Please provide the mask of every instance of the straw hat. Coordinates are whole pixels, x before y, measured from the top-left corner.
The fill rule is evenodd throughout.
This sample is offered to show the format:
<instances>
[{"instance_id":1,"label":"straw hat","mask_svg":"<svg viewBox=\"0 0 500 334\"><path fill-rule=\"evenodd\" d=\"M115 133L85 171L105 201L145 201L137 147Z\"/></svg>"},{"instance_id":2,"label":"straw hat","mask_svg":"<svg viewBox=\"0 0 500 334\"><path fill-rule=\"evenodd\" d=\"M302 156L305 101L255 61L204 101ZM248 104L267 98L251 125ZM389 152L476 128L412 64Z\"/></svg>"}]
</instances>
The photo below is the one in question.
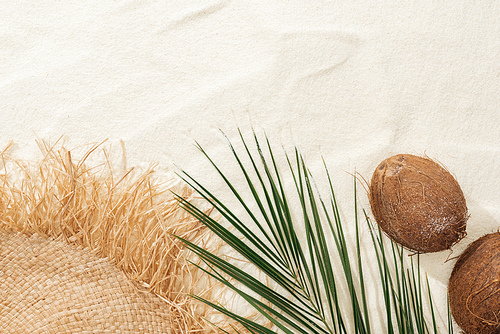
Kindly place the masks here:
<instances>
[{"instance_id":1,"label":"straw hat","mask_svg":"<svg viewBox=\"0 0 500 334\"><path fill-rule=\"evenodd\" d=\"M39 145L43 158L36 163L11 158L7 149L0 153L0 161L4 163L0 177L0 333L205 333L218 332L217 328L206 320L215 312L187 295L191 292L211 299L213 283L193 266L188 264L187 259L195 261L174 234L205 246L210 237L208 230L179 207L171 191L191 200L195 200L195 192L172 177L155 177L152 168L141 172L127 170L120 172L111 167L109 153L104 150L93 166L88 166L89 156L98 155L99 144L82 153L82 158L76 160L73 153L62 146L58 148L40 141ZM217 324L227 329L232 327L223 322Z\"/></svg>"},{"instance_id":2,"label":"straw hat","mask_svg":"<svg viewBox=\"0 0 500 334\"><path fill-rule=\"evenodd\" d=\"M0 318L0 333L172 333L166 325L170 323L170 313L160 298L150 293L141 293L128 281L123 272L104 259L98 257L83 249L71 246L63 242L51 240L35 235L30 237L17 233L0 232L0 289L1 293Z\"/></svg>"}]
</instances>

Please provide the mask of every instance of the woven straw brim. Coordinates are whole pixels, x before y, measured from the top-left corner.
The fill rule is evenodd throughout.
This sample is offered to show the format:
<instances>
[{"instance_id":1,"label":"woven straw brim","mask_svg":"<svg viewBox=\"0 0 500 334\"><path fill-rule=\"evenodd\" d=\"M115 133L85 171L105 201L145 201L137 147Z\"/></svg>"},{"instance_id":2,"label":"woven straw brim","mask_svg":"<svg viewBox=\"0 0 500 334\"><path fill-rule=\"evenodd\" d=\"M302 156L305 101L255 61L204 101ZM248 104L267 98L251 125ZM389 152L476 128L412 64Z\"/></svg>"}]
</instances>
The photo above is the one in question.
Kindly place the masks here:
<instances>
[{"instance_id":1,"label":"woven straw brim","mask_svg":"<svg viewBox=\"0 0 500 334\"><path fill-rule=\"evenodd\" d=\"M0 333L169 333L170 315L161 298L149 293L142 293L129 282L121 270L112 265L105 259L99 258L87 251L59 241L50 240L34 235L30 237L15 233L0 232L0 289L2 293L0 308Z\"/></svg>"},{"instance_id":2,"label":"woven straw brim","mask_svg":"<svg viewBox=\"0 0 500 334\"><path fill-rule=\"evenodd\" d=\"M134 170L116 171L107 159L109 155L104 149L105 160L99 159L89 166L86 159L92 154L97 154L99 145L93 146L79 159L63 147L57 149L42 142L40 146L44 158L37 163L10 158L7 149L0 153L0 161L3 165L0 175L0 333L211 333L221 331L206 319L215 320L218 325L233 333L232 328L220 315L189 296L193 293L210 299L217 285L188 261L198 262L175 235L216 250L217 246L204 226L180 208L171 191L188 200L197 200L192 189L169 177L155 177L152 167L143 172Z\"/></svg>"},{"instance_id":3,"label":"woven straw brim","mask_svg":"<svg viewBox=\"0 0 500 334\"><path fill-rule=\"evenodd\" d=\"M140 292L126 278L123 272L104 259L99 258L86 251L59 241L49 240L35 235L30 237L15 233L0 232L0 289L2 293L0 311L0 333L170 333L169 329L164 326L170 322L170 314L165 312L164 302L153 294Z\"/></svg>"}]
</instances>

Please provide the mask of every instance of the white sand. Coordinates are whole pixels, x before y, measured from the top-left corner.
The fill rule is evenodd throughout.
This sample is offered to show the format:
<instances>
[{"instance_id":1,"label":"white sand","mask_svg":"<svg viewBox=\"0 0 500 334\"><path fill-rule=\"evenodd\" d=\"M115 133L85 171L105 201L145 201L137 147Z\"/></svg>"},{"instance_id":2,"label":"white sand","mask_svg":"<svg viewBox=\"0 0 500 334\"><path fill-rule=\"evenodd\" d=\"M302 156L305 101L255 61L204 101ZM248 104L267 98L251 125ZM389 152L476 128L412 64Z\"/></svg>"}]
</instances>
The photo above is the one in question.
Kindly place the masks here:
<instances>
[{"instance_id":1,"label":"white sand","mask_svg":"<svg viewBox=\"0 0 500 334\"><path fill-rule=\"evenodd\" d=\"M396 153L426 154L444 163L456 176L466 196L471 216L468 226L468 237L455 248L457 255L471 240L500 227L500 6L497 1L421 1L411 5L389 0L375 1L228 1L23 1L5 0L0 7L0 110L2 124L0 147L14 140L16 157L30 158L38 154L34 138L54 141L65 134L70 146L109 139L110 145L118 147L121 139L125 144L128 166L157 162L162 170L177 164L226 197L220 181L194 146L196 140L231 174L237 167L229 162L230 154L218 129L224 130L232 140L237 140L237 125L249 140L252 125L260 135L265 131L279 150L281 145L290 150L296 145L301 149L320 189L326 192L321 157L325 159L334 178L337 194L347 222L352 218L352 177L346 173L356 170L367 178L382 159ZM439 308L444 312L446 283L454 262L444 263L449 252L422 256L422 266L429 274ZM360 203L368 209L367 197L361 192Z\"/></svg>"}]
</instances>

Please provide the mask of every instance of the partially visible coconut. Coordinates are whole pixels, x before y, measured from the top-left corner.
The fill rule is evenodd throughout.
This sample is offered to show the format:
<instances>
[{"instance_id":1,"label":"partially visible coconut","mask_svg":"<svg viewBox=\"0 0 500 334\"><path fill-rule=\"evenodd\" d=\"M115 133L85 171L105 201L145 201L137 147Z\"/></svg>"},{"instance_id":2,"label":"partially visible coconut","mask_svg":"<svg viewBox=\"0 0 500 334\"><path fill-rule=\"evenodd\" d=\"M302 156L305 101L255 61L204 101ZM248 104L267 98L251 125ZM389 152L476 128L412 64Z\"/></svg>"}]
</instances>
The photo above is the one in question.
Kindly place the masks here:
<instances>
[{"instance_id":1,"label":"partially visible coconut","mask_svg":"<svg viewBox=\"0 0 500 334\"><path fill-rule=\"evenodd\" d=\"M375 219L381 228L390 238L408 249L423 253L440 251L448 249L466 235L466 222L468 217L466 203L463 193L458 183L452 175L439 164L430 159L408 154L399 154L382 161L376 169L371 180L370 191L370 203Z\"/></svg>"},{"instance_id":2,"label":"partially visible coconut","mask_svg":"<svg viewBox=\"0 0 500 334\"><path fill-rule=\"evenodd\" d=\"M453 316L458 325L468 334L500 334L500 233L496 232L482 237L472 243L461 255L455 265L450 278L448 288L450 307Z\"/></svg>"}]
</instances>

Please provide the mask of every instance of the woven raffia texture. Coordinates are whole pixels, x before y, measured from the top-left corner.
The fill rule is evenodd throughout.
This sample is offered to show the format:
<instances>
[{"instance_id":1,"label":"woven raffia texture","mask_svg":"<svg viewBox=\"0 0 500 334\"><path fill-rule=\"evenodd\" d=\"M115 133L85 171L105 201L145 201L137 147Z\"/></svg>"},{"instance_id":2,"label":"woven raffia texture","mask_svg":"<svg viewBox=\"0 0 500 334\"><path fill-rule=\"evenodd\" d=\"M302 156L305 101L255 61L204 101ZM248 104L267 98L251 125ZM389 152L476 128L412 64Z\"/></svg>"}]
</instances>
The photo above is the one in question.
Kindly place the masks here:
<instances>
[{"instance_id":1,"label":"woven raffia texture","mask_svg":"<svg viewBox=\"0 0 500 334\"><path fill-rule=\"evenodd\" d=\"M170 315L161 299L152 294L139 292L126 278L123 272L104 259L97 257L86 250L35 235L28 237L20 234L0 232L0 290L2 294L0 308L0 333L171 333L167 326Z\"/></svg>"},{"instance_id":2,"label":"woven raffia texture","mask_svg":"<svg viewBox=\"0 0 500 334\"><path fill-rule=\"evenodd\" d=\"M171 177L156 177L152 168L143 171L125 168L118 171L111 166L107 150L99 151L100 145L93 146L78 157L78 153L39 142L43 159L33 162L10 158L7 148L0 156L0 333L212 333L220 331L205 319L217 319L217 324L231 331L231 327L215 312L189 296L193 293L211 299L214 283L188 261L198 262L174 235L181 237L201 245L213 242L209 231L199 222L180 208L171 191L188 200L196 200L194 191ZM88 158L95 155L94 162L89 162Z\"/></svg>"}]
</instances>

